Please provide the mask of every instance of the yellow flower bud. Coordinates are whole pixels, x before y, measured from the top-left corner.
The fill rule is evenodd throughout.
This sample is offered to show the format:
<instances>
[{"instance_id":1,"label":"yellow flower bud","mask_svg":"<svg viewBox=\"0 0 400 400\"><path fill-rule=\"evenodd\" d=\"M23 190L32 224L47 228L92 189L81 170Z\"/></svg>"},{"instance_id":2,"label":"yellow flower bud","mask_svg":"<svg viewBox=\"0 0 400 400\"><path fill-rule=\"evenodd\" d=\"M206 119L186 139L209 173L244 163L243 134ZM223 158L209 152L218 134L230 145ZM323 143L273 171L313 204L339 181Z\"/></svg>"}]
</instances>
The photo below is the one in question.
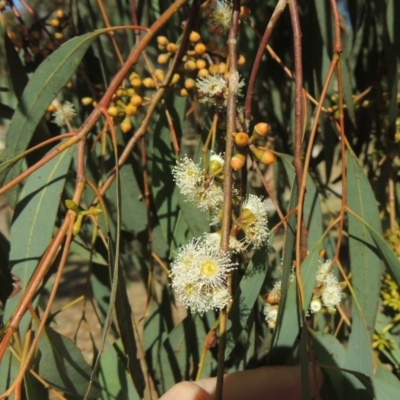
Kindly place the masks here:
<instances>
[{"instance_id":1,"label":"yellow flower bud","mask_svg":"<svg viewBox=\"0 0 400 400\"><path fill-rule=\"evenodd\" d=\"M206 47L203 43L199 43L195 45L194 49L196 53L197 54L201 56L202 55L207 51Z\"/></svg>"},{"instance_id":2,"label":"yellow flower bud","mask_svg":"<svg viewBox=\"0 0 400 400\"><path fill-rule=\"evenodd\" d=\"M135 106L138 107L142 104L142 97L136 94L134 95L130 98L130 103Z\"/></svg>"},{"instance_id":3,"label":"yellow flower bud","mask_svg":"<svg viewBox=\"0 0 400 400\"><path fill-rule=\"evenodd\" d=\"M60 21L57 19L54 19L50 20L49 24L54 28L58 28L60 25Z\"/></svg>"},{"instance_id":4,"label":"yellow flower bud","mask_svg":"<svg viewBox=\"0 0 400 400\"><path fill-rule=\"evenodd\" d=\"M136 115L137 111L137 106L136 106L132 104L127 104L129 105L126 105L125 109L125 113L129 116L131 116Z\"/></svg>"},{"instance_id":5,"label":"yellow flower bud","mask_svg":"<svg viewBox=\"0 0 400 400\"><path fill-rule=\"evenodd\" d=\"M274 154L270 151L265 149L259 148L252 144L249 147L252 152L257 160L266 165L268 165L272 163L276 160Z\"/></svg>"},{"instance_id":6,"label":"yellow flower bud","mask_svg":"<svg viewBox=\"0 0 400 400\"><path fill-rule=\"evenodd\" d=\"M84 215L78 214L75 222L73 226L73 228L72 232L74 236L78 235L81 229L82 222L83 216Z\"/></svg>"},{"instance_id":7,"label":"yellow flower bud","mask_svg":"<svg viewBox=\"0 0 400 400\"><path fill-rule=\"evenodd\" d=\"M76 213L77 214L81 213L81 211L77 205L74 201L70 199L66 199L65 201L65 205L67 208L68 209Z\"/></svg>"},{"instance_id":8,"label":"yellow flower bud","mask_svg":"<svg viewBox=\"0 0 400 400\"><path fill-rule=\"evenodd\" d=\"M189 36L189 41L194 42L196 42L200 40L201 36L198 32L194 31L192 31Z\"/></svg>"},{"instance_id":9,"label":"yellow flower bud","mask_svg":"<svg viewBox=\"0 0 400 400\"><path fill-rule=\"evenodd\" d=\"M85 97L81 99L81 104L85 106L88 106L92 104L93 100L93 98L89 97Z\"/></svg>"},{"instance_id":10,"label":"yellow flower bud","mask_svg":"<svg viewBox=\"0 0 400 400\"><path fill-rule=\"evenodd\" d=\"M194 71L196 68L196 62L192 60L189 60L184 63L184 69L187 71Z\"/></svg>"},{"instance_id":11,"label":"yellow flower bud","mask_svg":"<svg viewBox=\"0 0 400 400\"><path fill-rule=\"evenodd\" d=\"M267 135L269 131L269 125L266 123L261 122L261 123L256 124L253 130L252 136L250 138L250 143L252 143Z\"/></svg>"},{"instance_id":12,"label":"yellow flower bud","mask_svg":"<svg viewBox=\"0 0 400 400\"><path fill-rule=\"evenodd\" d=\"M172 78L171 83L171 85L178 83L180 79L180 75L177 73L175 73Z\"/></svg>"},{"instance_id":13,"label":"yellow flower bud","mask_svg":"<svg viewBox=\"0 0 400 400\"><path fill-rule=\"evenodd\" d=\"M120 125L122 132L125 133L129 132L132 128L132 123L130 118L129 117L125 117L127 118L124 118ZM132 107L134 107L133 105Z\"/></svg>"},{"instance_id":14,"label":"yellow flower bud","mask_svg":"<svg viewBox=\"0 0 400 400\"><path fill-rule=\"evenodd\" d=\"M196 83L194 79L190 78L186 78L185 81L184 85L187 90L191 90L196 87Z\"/></svg>"},{"instance_id":15,"label":"yellow flower bud","mask_svg":"<svg viewBox=\"0 0 400 400\"><path fill-rule=\"evenodd\" d=\"M108 113L111 117L115 117L119 115L119 112L117 107L115 106L110 106L107 111L108 111Z\"/></svg>"},{"instance_id":16,"label":"yellow flower bud","mask_svg":"<svg viewBox=\"0 0 400 400\"><path fill-rule=\"evenodd\" d=\"M207 63L205 59L200 58L196 60L196 68L200 70L201 69L205 69L207 67Z\"/></svg>"},{"instance_id":17,"label":"yellow flower bud","mask_svg":"<svg viewBox=\"0 0 400 400\"><path fill-rule=\"evenodd\" d=\"M240 132L236 134L234 140L236 145L240 147L243 147L248 145L249 143L249 136L244 132Z\"/></svg>"},{"instance_id":18,"label":"yellow flower bud","mask_svg":"<svg viewBox=\"0 0 400 400\"><path fill-rule=\"evenodd\" d=\"M143 84L146 88L155 88L155 83L153 79L154 78L148 77L144 79L143 80L142 82Z\"/></svg>"},{"instance_id":19,"label":"yellow flower bud","mask_svg":"<svg viewBox=\"0 0 400 400\"><path fill-rule=\"evenodd\" d=\"M233 170L234 169L236 171L244 167L246 160L246 155L245 155L241 153L236 153L232 158L230 164Z\"/></svg>"},{"instance_id":20,"label":"yellow flower bud","mask_svg":"<svg viewBox=\"0 0 400 400\"><path fill-rule=\"evenodd\" d=\"M158 36L156 40L157 40L157 44L163 46L167 46L169 42L169 40L164 36Z\"/></svg>"},{"instance_id":21,"label":"yellow flower bud","mask_svg":"<svg viewBox=\"0 0 400 400\"><path fill-rule=\"evenodd\" d=\"M164 71L160 69L156 69L154 72L154 74L158 81L163 81L165 77L165 73Z\"/></svg>"}]
</instances>

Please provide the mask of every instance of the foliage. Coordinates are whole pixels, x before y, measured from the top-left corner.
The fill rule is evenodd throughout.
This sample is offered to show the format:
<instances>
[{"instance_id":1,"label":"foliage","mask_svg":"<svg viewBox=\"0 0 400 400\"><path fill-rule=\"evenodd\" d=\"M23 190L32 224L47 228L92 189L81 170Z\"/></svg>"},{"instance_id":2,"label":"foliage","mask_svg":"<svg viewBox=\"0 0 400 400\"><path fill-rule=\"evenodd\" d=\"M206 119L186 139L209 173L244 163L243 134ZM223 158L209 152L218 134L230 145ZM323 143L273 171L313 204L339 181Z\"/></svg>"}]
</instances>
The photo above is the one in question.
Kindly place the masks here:
<instances>
[{"instance_id":1,"label":"foliage","mask_svg":"<svg viewBox=\"0 0 400 400\"><path fill-rule=\"evenodd\" d=\"M0 0L0 69L0 121L7 135L0 165L0 195L5 195L14 215L9 233L0 233L0 297L1 303L0 398L54 398L122 399L157 398L177 382L272 364L302 364L303 398L309 398L308 363L321 368L325 376L320 398L395 398L399 396L400 350L399 310L400 256L398 153L400 137L399 103L400 5L394 0L341 1L263 0L241 1L159 0L65 1L55 5ZM81 265L85 289L81 293L69 273ZM73 326L67 314L73 309L75 334L62 335L62 325ZM86 329L89 354L81 354L82 325ZM66 306L62 287L72 291ZM145 296L138 296L138 281L145 287Z\"/></svg>"}]
</instances>

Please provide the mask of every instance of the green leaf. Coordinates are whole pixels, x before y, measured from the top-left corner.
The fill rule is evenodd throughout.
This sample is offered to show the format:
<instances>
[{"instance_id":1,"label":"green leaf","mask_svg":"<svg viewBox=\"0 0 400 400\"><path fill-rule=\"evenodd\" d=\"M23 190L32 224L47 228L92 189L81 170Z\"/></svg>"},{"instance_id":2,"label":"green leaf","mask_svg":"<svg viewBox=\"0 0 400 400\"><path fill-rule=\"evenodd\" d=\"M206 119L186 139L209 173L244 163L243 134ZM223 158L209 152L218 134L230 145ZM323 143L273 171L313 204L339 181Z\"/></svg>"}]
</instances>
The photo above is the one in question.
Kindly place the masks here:
<instances>
[{"instance_id":1,"label":"green leaf","mask_svg":"<svg viewBox=\"0 0 400 400\"><path fill-rule=\"evenodd\" d=\"M126 164L121 167L120 172L121 196L121 215L122 229L132 232L138 232L144 230L147 224L147 213L142 193L137 182L131 165ZM115 205L115 180L106 194L112 197Z\"/></svg>"},{"instance_id":2,"label":"green leaf","mask_svg":"<svg viewBox=\"0 0 400 400\"><path fill-rule=\"evenodd\" d=\"M380 258L374 242L366 226L351 214L348 214L349 240L352 280L355 296L355 301L352 308L352 330L349 340L347 368L369 375L372 374L372 354L370 348L370 342L373 332L379 299L380 279L382 271ZM347 203L350 208L379 232L381 232L381 224L374 194L366 177L354 153L349 148L347 159Z\"/></svg>"},{"instance_id":3,"label":"green leaf","mask_svg":"<svg viewBox=\"0 0 400 400\"><path fill-rule=\"evenodd\" d=\"M199 361L199 355L197 349L204 343L200 343L196 331L193 317L190 313L179 325L175 327L164 341L160 350L159 359L160 376L162 380L159 384L159 389L162 394L176 383L190 378L189 374L192 365L197 365Z\"/></svg>"},{"instance_id":4,"label":"green leaf","mask_svg":"<svg viewBox=\"0 0 400 400\"><path fill-rule=\"evenodd\" d=\"M200 210L199 210L197 206L190 202L186 201L185 196L178 192L178 198L179 206L182 212L184 218L186 222L193 237L199 237L204 235L204 233L208 233L210 229L209 226L208 215Z\"/></svg>"},{"instance_id":5,"label":"green leaf","mask_svg":"<svg viewBox=\"0 0 400 400\"><path fill-rule=\"evenodd\" d=\"M31 78L26 86L15 111L8 130L6 141L6 150L7 160L9 160L26 150L36 128L49 105L68 81L77 68L86 51L94 39L99 35L105 32L105 30L95 31L69 40L42 62ZM19 162L8 170L0 174L0 184L10 181L20 173L23 164Z\"/></svg>"},{"instance_id":6,"label":"green leaf","mask_svg":"<svg viewBox=\"0 0 400 400\"><path fill-rule=\"evenodd\" d=\"M319 363L329 366L340 368L344 367L346 359L346 352L342 344L333 336L327 333L311 331L311 336L313 340L313 349ZM326 368L325 371L328 375L338 395L338 398L342 398L343 391L344 375L340 370L332 368Z\"/></svg>"},{"instance_id":7,"label":"green leaf","mask_svg":"<svg viewBox=\"0 0 400 400\"><path fill-rule=\"evenodd\" d=\"M30 176L22 190L14 215L11 230L11 238L10 261L13 274L21 280L22 290L20 294L8 300L4 312L4 320L6 321L10 318L22 296L37 265L52 238L56 217L63 189L73 153L73 149L68 149L50 161ZM27 316L20 322L20 334L23 335L31 318Z\"/></svg>"},{"instance_id":8,"label":"green leaf","mask_svg":"<svg viewBox=\"0 0 400 400\"><path fill-rule=\"evenodd\" d=\"M164 112L162 112L154 129L152 145L152 169L151 173L152 181L152 191L157 212L158 219L165 239L169 245L173 240L173 233L178 215L177 209L178 201L177 195L178 189L175 185L172 174L172 169L176 164L171 138L171 134L166 117ZM176 133L181 136L182 130L180 124L183 119L186 101L178 96L174 96L169 109ZM170 104L167 99L166 104Z\"/></svg>"},{"instance_id":9,"label":"green leaf","mask_svg":"<svg viewBox=\"0 0 400 400\"><path fill-rule=\"evenodd\" d=\"M347 376L357 380L358 382L364 390L358 388L357 397L363 399L386 400L391 400L399 398L400 394L400 385L398 379L388 371L385 371L381 366L381 371L374 376L368 376L350 371L346 370ZM356 398L350 396L347 398ZM350 395L346 392L346 396Z\"/></svg>"},{"instance_id":10,"label":"green leaf","mask_svg":"<svg viewBox=\"0 0 400 400\"><path fill-rule=\"evenodd\" d=\"M227 344L225 352L226 359L230 355L233 350L240 340L244 344L248 342L248 336L250 332L247 332L247 322L260 293L260 291L265 279L268 267L268 253L269 243L255 252L235 293L231 309L228 316L231 326L227 333Z\"/></svg>"},{"instance_id":11,"label":"green leaf","mask_svg":"<svg viewBox=\"0 0 400 400\"><path fill-rule=\"evenodd\" d=\"M109 400L114 399L126 399L139 400L140 398L130 378L130 376L126 368L127 363L127 359L124 355L122 347L121 340L119 339L111 345L107 351L101 356L100 366L98 376L100 386L101 384L102 390L101 399Z\"/></svg>"},{"instance_id":12,"label":"green leaf","mask_svg":"<svg viewBox=\"0 0 400 400\"><path fill-rule=\"evenodd\" d=\"M49 327L45 327L45 331L40 337L38 345L41 355L39 363L39 372L40 376L53 386L72 395L83 398L89 382L91 372L91 368L84 359L81 352L70 339L63 336ZM101 393L99 385L95 382L92 386L92 389L88 398L91 399L97 399Z\"/></svg>"},{"instance_id":13,"label":"green leaf","mask_svg":"<svg viewBox=\"0 0 400 400\"><path fill-rule=\"evenodd\" d=\"M400 261L382 237L381 234L376 231L373 227L359 217L359 221L367 228L380 255L390 273L391 273L399 286L400 286Z\"/></svg>"},{"instance_id":14,"label":"green leaf","mask_svg":"<svg viewBox=\"0 0 400 400\"><path fill-rule=\"evenodd\" d=\"M16 358L11 352L8 348L7 348L0 364L0 393L4 393L13 383L19 371L20 367L20 361L16 359Z\"/></svg>"},{"instance_id":15,"label":"green leaf","mask_svg":"<svg viewBox=\"0 0 400 400\"><path fill-rule=\"evenodd\" d=\"M11 119L13 115L14 111L12 108L4 104L0 103L0 118L9 119Z\"/></svg>"},{"instance_id":16,"label":"green leaf","mask_svg":"<svg viewBox=\"0 0 400 400\"><path fill-rule=\"evenodd\" d=\"M322 223L323 217L320 202L318 197L319 195L316 185L309 174L306 181L306 191L303 210L308 232L308 247L311 248L319 240L323 233L323 228ZM293 157L285 154L278 154L279 158L281 159L290 182L294 182L295 176L294 167L292 163ZM296 195L296 201L297 199L297 193Z\"/></svg>"}]
</instances>

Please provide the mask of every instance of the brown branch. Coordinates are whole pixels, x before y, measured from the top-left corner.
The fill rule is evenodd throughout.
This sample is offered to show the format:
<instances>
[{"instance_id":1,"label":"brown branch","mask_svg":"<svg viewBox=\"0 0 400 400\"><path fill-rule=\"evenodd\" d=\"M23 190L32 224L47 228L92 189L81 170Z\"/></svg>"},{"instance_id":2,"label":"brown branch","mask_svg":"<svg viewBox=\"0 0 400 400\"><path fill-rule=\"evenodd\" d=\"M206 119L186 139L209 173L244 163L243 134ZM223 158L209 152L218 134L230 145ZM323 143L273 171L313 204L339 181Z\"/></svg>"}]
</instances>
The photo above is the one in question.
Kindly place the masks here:
<instances>
[{"instance_id":1,"label":"brown branch","mask_svg":"<svg viewBox=\"0 0 400 400\"><path fill-rule=\"evenodd\" d=\"M232 208L232 186L233 182L232 175L232 169L230 163L233 155L234 139L232 134L236 131L236 106L239 82L239 74L237 70L237 38L240 10L240 0L233 0L233 6L232 21L227 44L228 44L230 65L229 74L229 88L227 102L227 115L226 138L224 173L224 200L222 213L221 236L221 248L225 251L229 251L229 242ZM219 337L218 360L217 379L215 396L215 400L221 400L223 391L223 383L225 360L226 334L227 312L226 307L220 312L219 321Z\"/></svg>"},{"instance_id":2,"label":"brown branch","mask_svg":"<svg viewBox=\"0 0 400 400\"><path fill-rule=\"evenodd\" d=\"M262 58L264 54L267 44L275 26L286 6L288 0L279 0L271 17L266 28L257 52L252 69L249 81L248 86L245 102L245 120L246 130L249 131L249 127L252 111L252 100L254 92L254 88L258 71L260 67Z\"/></svg>"}]
</instances>

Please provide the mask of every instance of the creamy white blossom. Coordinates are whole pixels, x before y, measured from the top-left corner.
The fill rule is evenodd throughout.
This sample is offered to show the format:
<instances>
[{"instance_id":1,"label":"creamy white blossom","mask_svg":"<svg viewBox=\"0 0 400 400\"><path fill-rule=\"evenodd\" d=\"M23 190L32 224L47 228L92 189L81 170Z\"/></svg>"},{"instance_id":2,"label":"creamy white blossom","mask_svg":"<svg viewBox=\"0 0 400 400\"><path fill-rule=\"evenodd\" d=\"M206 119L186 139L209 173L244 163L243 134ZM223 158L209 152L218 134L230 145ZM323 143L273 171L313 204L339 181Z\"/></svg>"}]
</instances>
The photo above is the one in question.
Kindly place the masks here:
<instances>
[{"instance_id":1,"label":"creamy white blossom","mask_svg":"<svg viewBox=\"0 0 400 400\"><path fill-rule=\"evenodd\" d=\"M335 311L336 307L340 304L342 295L342 289L335 275L330 270L331 264L332 264L331 260L326 260L325 262L321 262L317 269L316 277L317 283L320 287L320 294L323 305L330 311Z\"/></svg>"},{"instance_id":2,"label":"creamy white blossom","mask_svg":"<svg viewBox=\"0 0 400 400\"><path fill-rule=\"evenodd\" d=\"M216 28L219 33L226 33L230 30L232 15L232 10L227 1L221 0L216 0L215 5L212 9L210 15L210 21L212 25Z\"/></svg>"},{"instance_id":3,"label":"creamy white blossom","mask_svg":"<svg viewBox=\"0 0 400 400\"><path fill-rule=\"evenodd\" d=\"M342 295L342 290L340 284L337 282L332 282L328 285L323 286L321 298L323 303L325 307L327 307L329 311L335 311L336 307L340 304Z\"/></svg>"},{"instance_id":4,"label":"creamy white blossom","mask_svg":"<svg viewBox=\"0 0 400 400\"><path fill-rule=\"evenodd\" d=\"M55 107L56 105L57 110L52 114L53 118L52 122L56 124L60 127L66 125L66 120L70 121L76 114L76 112L73 104L67 101L66 100L62 106L60 106L58 102L54 103Z\"/></svg>"},{"instance_id":5,"label":"creamy white blossom","mask_svg":"<svg viewBox=\"0 0 400 400\"><path fill-rule=\"evenodd\" d=\"M216 289L213 291L212 300L212 308L220 310L229 305L229 304L232 300L232 298L229 292L226 288L221 288L223 289Z\"/></svg>"},{"instance_id":6,"label":"creamy white blossom","mask_svg":"<svg viewBox=\"0 0 400 400\"><path fill-rule=\"evenodd\" d=\"M265 202L257 196L250 194L244 203L243 202L242 211L240 216L243 232L244 230L245 237L244 241L246 245L250 245L255 249L259 248L267 241L269 234L267 210Z\"/></svg>"},{"instance_id":7,"label":"creamy white blossom","mask_svg":"<svg viewBox=\"0 0 400 400\"><path fill-rule=\"evenodd\" d=\"M322 307L322 304L320 299L318 298L313 298L310 304L310 310L312 313L316 313L320 311Z\"/></svg>"},{"instance_id":8,"label":"creamy white blossom","mask_svg":"<svg viewBox=\"0 0 400 400\"><path fill-rule=\"evenodd\" d=\"M269 327L272 329L274 329L276 325L276 323L279 307L278 305L272 305L268 303L266 303L264 307L264 312L265 318L267 322Z\"/></svg>"},{"instance_id":9,"label":"creamy white blossom","mask_svg":"<svg viewBox=\"0 0 400 400\"><path fill-rule=\"evenodd\" d=\"M222 251L219 247L209 246L203 239L193 239L190 243L180 248L173 263L172 262L170 276L172 279L172 284L178 300L187 307L191 308L191 312L198 312L202 313L212 309L222 309L229 303L230 299L227 295L227 276L237 265L231 262L229 252Z\"/></svg>"},{"instance_id":10,"label":"creamy white blossom","mask_svg":"<svg viewBox=\"0 0 400 400\"><path fill-rule=\"evenodd\" d=\"M193 203L200 209L204 211L212 211L220 208L223 202L223 191L221 187L217 185L213 179L207 179L206 172L186 156L173 168L172 172L174 179L182 194L185 195L188 201Z\"/></svg>"},{"instance_id":11,"label":"creamy white blossom","mask_svg":"<svg viewBox=\"0 0 400 400\"><path fill-rule=\"evenodd\" d=\"M220 247L221 239L221 235L220 231L212 233L208 233L204 235L204 240L206 244L206 245L218 248ZM241 252L244 251L244 247L242 242L241 242L234 236L230 235L229 240L229 249L232 253L236 254Z\"/></svg>"},{"instance_id":12,"label":"creamy white blossom","mask_svg":"<svg viewBox=\"0 0 400 400\"><path fill-rule=\"evenodd\" d=\"M223 75L219 74L209 74L206 76L197 78L196 82L197 88L202 95L200 101L209 105L216 105L219 107L226 107L227 103L228 91L228 86L229 82L225 79ZM241 90L245 84L243 80L239 80L238 85L238 91L237 96L239 97L243 96Z\"/></svg>"}]
</instances>

